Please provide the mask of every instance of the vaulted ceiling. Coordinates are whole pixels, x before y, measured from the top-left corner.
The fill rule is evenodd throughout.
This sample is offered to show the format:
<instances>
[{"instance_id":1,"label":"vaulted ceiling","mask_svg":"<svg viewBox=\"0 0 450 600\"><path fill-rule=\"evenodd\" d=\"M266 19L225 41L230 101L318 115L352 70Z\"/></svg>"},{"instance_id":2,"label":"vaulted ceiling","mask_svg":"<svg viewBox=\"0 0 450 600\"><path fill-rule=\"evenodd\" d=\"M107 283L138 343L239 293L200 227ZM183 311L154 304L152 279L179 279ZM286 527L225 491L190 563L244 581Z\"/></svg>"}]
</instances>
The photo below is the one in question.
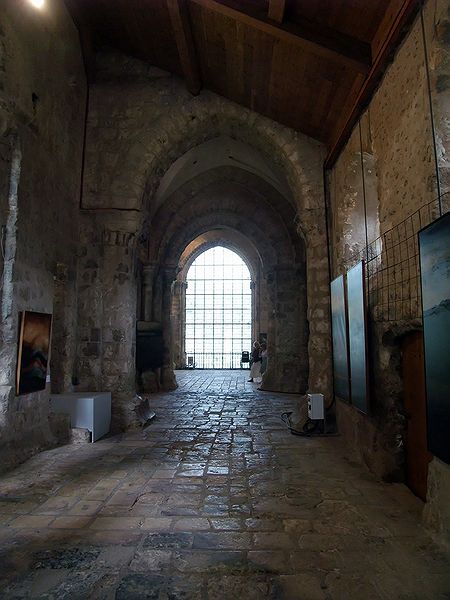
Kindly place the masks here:
<instances>
[{"instance_id":1,"label":"vaulted ceiling","mask_svg":"<svg viewBox=\"0 0 450 600\"><path fill-rule=\"evenodd\" d=\"M393 49L398 44L406 23L412 18L420 4L420 0L66 0L84 40L85 55L89 54L90 41L95 46L105 42L154 65L184 77L189 90L195 95L204 87L323 142L333 151L342 136L352 125L356 113L373 89Z\"/></svg>"}]
</instances>

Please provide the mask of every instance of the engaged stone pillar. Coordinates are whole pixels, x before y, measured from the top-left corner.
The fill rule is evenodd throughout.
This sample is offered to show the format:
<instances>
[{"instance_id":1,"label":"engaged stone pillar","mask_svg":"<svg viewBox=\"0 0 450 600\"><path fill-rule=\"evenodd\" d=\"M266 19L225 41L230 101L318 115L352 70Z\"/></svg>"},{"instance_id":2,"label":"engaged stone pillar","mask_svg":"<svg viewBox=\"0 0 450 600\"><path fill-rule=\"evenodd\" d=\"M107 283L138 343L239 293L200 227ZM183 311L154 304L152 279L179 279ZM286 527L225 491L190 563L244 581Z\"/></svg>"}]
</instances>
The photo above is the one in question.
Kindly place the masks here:
<instances>
[{"instance_id":1,"label":"engaged stone pillar","mask_svg":"<svg viewBox=\"0 0 450 600\"><path fill-rule=\"evenodd\" d=\"M8 421L8 413L15 400L15 374L17 355L18 314L14 306L14 301L16 297L16 280L17 240L19 211L18 202L18 192L21 172L22 158L19 142L16 137L11 137L7 144L10 162L3 160L3 164L6 168L1 174L4 181L9 177L8 204L3 207L7 213L6 227L3 241L4 245L3 270L0 281L0 303L1 309L0 334L0 447L11 438L13 429Z\"/></svg>"},{"instance_id":2,"label":"engaged stone pillar","mask_svg":"<svg viewBox=\"0 0 450 600\"><path fill-rule=\"evenodd\" d=\"M172 302L171 312L172 324L173 361L174 359L175 368L182 368L185 366L184 345L185 297L186 283L176 280L173 285Z\"/></svg>"},{"instance_id":3,"label":"engaged stone pillar","mask_svg":"<svg viewBox=\"0 0 450 600\"><path fill-rule=\"evenodd\" d=\"M146 265L143 269L143 303L142 314L141 316L144 321L149 322L155 321L154 314L153 303L154 305L154 283L156 267L155 265Z\"/></svg>"},{"instance_id":4,"label":"engaged stone pillar","mask_svg":"<svg viewBox=\"0 0 450 600\"><path fill-rule=\"evenodd\" d=\"M266 390L286 392L305 393L308 385L308 335L305 276L299 268L285 267L278 267L267 275L267 285L272 309L269 313L268 342L268 365L261 388Z\"/></svg>"},{"instance_id":5,"label":"engaged stone pillar","mask_svg":"<svg viewBox=\"0 0 450 600\"><path fill-rule=\"evenodd\" d=\"M176 268L166 267L162 269L161 277L162 285L162 312L161 319L163 331L164 353L164 363L161 372L161 386L164 391L174 390L178 387L176 381L174 371L173 348L172 323L171 315L172 299L172 287L176 277Z\"/></svg>"},{"instance_id":6,"label":"engaged stone pillar","mask_svg":"<svg viewBox=\"0 0 450 600\"><path fill-rule=\"evenodd\" d=\"M75 277L73 271L65 264L57 262L56 269L53 311L51 376L52 392L57 393L72 391L72 379L74 364L76 317L76 300Z\"/></svg>"},{"instance_id":7,"label":"engaged stone pillar","mask_svg":"<svg viewBox=\"0 0 450 600\"><path fill-rule=\"evenodd\" d=\"M112 430L116 431L124 429L136 423L136 416L134 412L135 380L136 375L135 362L135 332L136 322L137 288L134 272L134 255L136 223L122 220L106 222L102 235L103 257L102 266L103 310L101 331L102 343L101 347L102 381L102 389L112 392Z\"/></svg>"},{"instance_id":8,"label":"engaged stone pillar","mask_svg":"<svg viewBox=\"0 0 450 600\"><path fill-rule=\"evenodd\" d=\"M261 385L261 389L268 390L276 390L278 385L277 378L277 370L278 366L277 355L276 330L275 324L276 320L276 278L275 273L271 271L265 275L269 304L267 334L267 346L268 360L266 370L263 377L263 381Z\"/></svg>"}]
</instances>

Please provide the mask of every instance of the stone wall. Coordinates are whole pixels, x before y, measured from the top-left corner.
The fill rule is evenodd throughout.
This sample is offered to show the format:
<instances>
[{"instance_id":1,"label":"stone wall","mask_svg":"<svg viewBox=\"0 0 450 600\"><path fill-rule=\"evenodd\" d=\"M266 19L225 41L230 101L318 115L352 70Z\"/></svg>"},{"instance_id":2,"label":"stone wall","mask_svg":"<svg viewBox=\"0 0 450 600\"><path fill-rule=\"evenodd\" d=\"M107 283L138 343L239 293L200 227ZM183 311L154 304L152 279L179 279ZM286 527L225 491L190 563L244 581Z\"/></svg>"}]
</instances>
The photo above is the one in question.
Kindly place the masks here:
<instances>
[{"instance_id":1,"label":"stone wall","mask_svg":"<svg viewBox=\"0 0 450 600\"><path fill-rule=\"evenodd\" d=\"M82 215L80 222L80 239L78 269L78 353L75 369L76 391L111 391L113 395L112 430L117 431L128 425L136 424L133 401L135 394L135 343L137 300L136 255L136 219L131 215L110 212L99 215Z\"/></svg>"},{"instance_id":2,"label":"stone wall","mask_svg":"<svg viewBox=\"0 0 450 600\"><path fill-rule=\"evenodd\" d=\"M449 205L445 193L448 189L449 124L449 14L448 3L430 1L416 20L386 73L368 108L355 128L345 148L328 176L330 216L330 233L333 277L345 272L363 258L367 263L367 293L369 308L370 416L364 415L338 400L337 416L340 428L353 451L378 475L388 480L402 479L404 464L403 441L406 429L403 406L401 368L401 343L408 333L422 328L421 302L417 237L418 231L448 209ZM440 494L448 487L449 469L435 458L430 468L428 521L439 529L444 521L444 496Z\"/></svg>"},{"instance_id":3,"label":"stone wall","mask_svg":"<svg viewBox=\"0 0 450 600\"><path fill-rule=\"evenodd\" d=\"M204 90L197 98L190 96L178 78L118 53L104 52L97 56L98 71L95 85L91 86L87 134L85 172L82 207L87 216L95 214L96 223L100 226L104 215L114 212L117 217L135 215L137 224L135 232L141 248L156 238L163 225L156 226L154 219L158 219L158 189L162 178L174 163L192 149L215 137L226 136L258 151L274 168L274 172L282 172L290 190L293 212L290 225L295 225L307 248L306 271L307 309L308 323L302 326L302 336L309 330L309 388L330 395L330 346L328 312L328 272L322 174L324 150L321 144ZM82 359L83 367L79 369L80 385L88 385L90 367L89 360ZM92 313L87 303L86 312L80 311L80 323L89 322ZM93 358L92 364L105 364L104 358ZM178 213L169 211L169 224L176 218ZM86 352L85 342L81 340L80 357ZM134 350L129 339L128 356ZM106 268L114 270L116 266L109 264ZM202 226L206 227L207 214ZM211 222L216 217L210 213Z\"/></svg>"},{"instance_id":4,"label":"stone wall","mask_svg":"<svg viewBox=\"0 0 450 600\"><path fill-rule=\"evenodd\" d=\"M0 214L5 253L1 282L0 421L0 450L2 454L1 468L6 468L55 441L48 424L49 402L49 385L44 392L15 397L15 377L19 311L31 310L53 314L53 338L50 368L54 390L60 391L69 389L75 350L76 246L85 96L86 92L83 63L77 32L63 4L56 0L50 0L41 12L28 3L5 0L2 4L0 20L0 169L2 182L0 189Z\"/></svg>"}]
</instances>

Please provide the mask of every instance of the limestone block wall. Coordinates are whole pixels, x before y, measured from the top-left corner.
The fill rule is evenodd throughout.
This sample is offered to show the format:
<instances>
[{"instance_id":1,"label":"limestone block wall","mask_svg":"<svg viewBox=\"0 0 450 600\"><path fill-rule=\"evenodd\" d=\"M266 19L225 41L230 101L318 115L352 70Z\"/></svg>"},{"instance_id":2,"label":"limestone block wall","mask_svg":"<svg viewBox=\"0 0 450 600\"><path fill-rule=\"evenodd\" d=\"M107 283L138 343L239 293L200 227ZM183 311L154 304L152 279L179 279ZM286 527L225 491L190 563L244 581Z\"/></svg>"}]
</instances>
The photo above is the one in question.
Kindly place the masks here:
<instances>
[{"instance_id":1,"label":"limestone block wall","mask_svg":"<svg viewBox=\"0 0 450 600\"><path fill-rule=\"evenodd\" d=\"M449 8L447 2L429 1L425 6L387 71L367 110L355 128L344 150L328 176L328 200L330 211L330 239L332 259L332 277L344 273L361 259L367 262L367 296L369 307L369 324L371 415L367 416L338 401L337 415L340 428L354 452L377 474L389 480L402 478L404 460L403 441L406 429L403 405L401 370L401 345L403 336L422 327L417 232L448 209L448 153L450 149L449 127L450 107L448 92ZM443 490L448 488L450 470L435 458L430 468L427 515L429 521L437 530L449 522Z\"/></svg>"},{"instance_id":2,"label":"limestone block wall","mask_svg":"<svg viewBox=\"0 0 450 600\"><path fill-rule=\"evenodd\" d=\"M430 81L430 89L433 115L434 135L438 175L438 185L443 211L448 211L450 207L450 118L449 114L450 98L450 6L446 0L427 1L423 14L426 50Z\"/></svg>"},{"instance_id":3,"label":"limestone block wall","mask_svg":"<svg viewBox=\"0 0 450 600\"><path fill-rule=\"evenodd\" d=\"M331 395L329 322L328 317L328 268L322 170L324 150L321 144L211 93L204 91L197 97L190 96L178 78L118 53L104 52L97 56L97 82L90 88L82 209L100 215L110 210L123 215L135 214L143 225L135 230L139 238L153 239L152 221L159 208L155 201L160 180L173 163L191 149L210 139L225 135L253 147L282 170L291 190L296 209L296 221L299 235L303 236L307 248L306 267L307 311L309 335L309 389ZM81 321L88 321L89 315L80 314Z\"/></svg>"},{"instance_id":4,"label":"limestone block wall","mask_svg":"<svg viewBox=\"0 0 450 600\"><path fill-rule=\"evenodd\" d=\"M74 370L77 391L112 391L114 400L112 410L112 430L117 431L135 423L134 405L133 400L135 393L135 351L137 294L138 290L136 272L136 230L138 226L133 215L124 215L106 212L99 215L83 214L80 220L80 237L78 271L78 303L77 358Z\"/></svg>"},{"instance_id":5,"label":"limestone block wall","mask_svg":"<svg viewBox=\"0 0 450 600\"><path fill-rule=\"evenodd\" d=\"M19 311L28 310L53 313L53 338L50 368L54 390L69 390L75 350L76 245L86 84L78 34L63 4L57 0L47 1L45 10L39 12L28 3L4 0L1 7L0 22L0 139L1 156L0 215L5 254L0 271L1 278L0 291L2 317L0 324L0 451L2 455L1 468L6 468L55 441L48 424L50 386L43 392L15 397L15 377Z\"/></svg>"}]
</instances>

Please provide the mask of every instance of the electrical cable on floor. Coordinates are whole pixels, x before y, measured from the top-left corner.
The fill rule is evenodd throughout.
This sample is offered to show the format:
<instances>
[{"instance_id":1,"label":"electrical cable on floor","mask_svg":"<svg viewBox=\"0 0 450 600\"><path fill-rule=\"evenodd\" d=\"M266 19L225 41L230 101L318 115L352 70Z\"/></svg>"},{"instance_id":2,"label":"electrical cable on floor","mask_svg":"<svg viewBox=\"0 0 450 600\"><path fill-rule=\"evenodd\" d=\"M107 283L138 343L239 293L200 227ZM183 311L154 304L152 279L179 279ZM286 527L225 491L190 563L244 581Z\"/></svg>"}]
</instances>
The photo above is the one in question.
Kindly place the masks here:
<instances>
[{"instance_id":1,"label":"electrical cable on floor","mask_svg":"<svg viewBox=\"0 0 450 600\"><path fill-rule=\"evenodd\" d=\"M290 432L293 435L304 437L327 437L340 435L336 432L331 432L321 431L315 432L319 429L320 421L315 421L308 418L303 425L302 430L299 430L293 427L291 423L290 416L294 413L291 411L282 413L281 418L283 422L287 425Z\"/></svg>"}]
</instances>

